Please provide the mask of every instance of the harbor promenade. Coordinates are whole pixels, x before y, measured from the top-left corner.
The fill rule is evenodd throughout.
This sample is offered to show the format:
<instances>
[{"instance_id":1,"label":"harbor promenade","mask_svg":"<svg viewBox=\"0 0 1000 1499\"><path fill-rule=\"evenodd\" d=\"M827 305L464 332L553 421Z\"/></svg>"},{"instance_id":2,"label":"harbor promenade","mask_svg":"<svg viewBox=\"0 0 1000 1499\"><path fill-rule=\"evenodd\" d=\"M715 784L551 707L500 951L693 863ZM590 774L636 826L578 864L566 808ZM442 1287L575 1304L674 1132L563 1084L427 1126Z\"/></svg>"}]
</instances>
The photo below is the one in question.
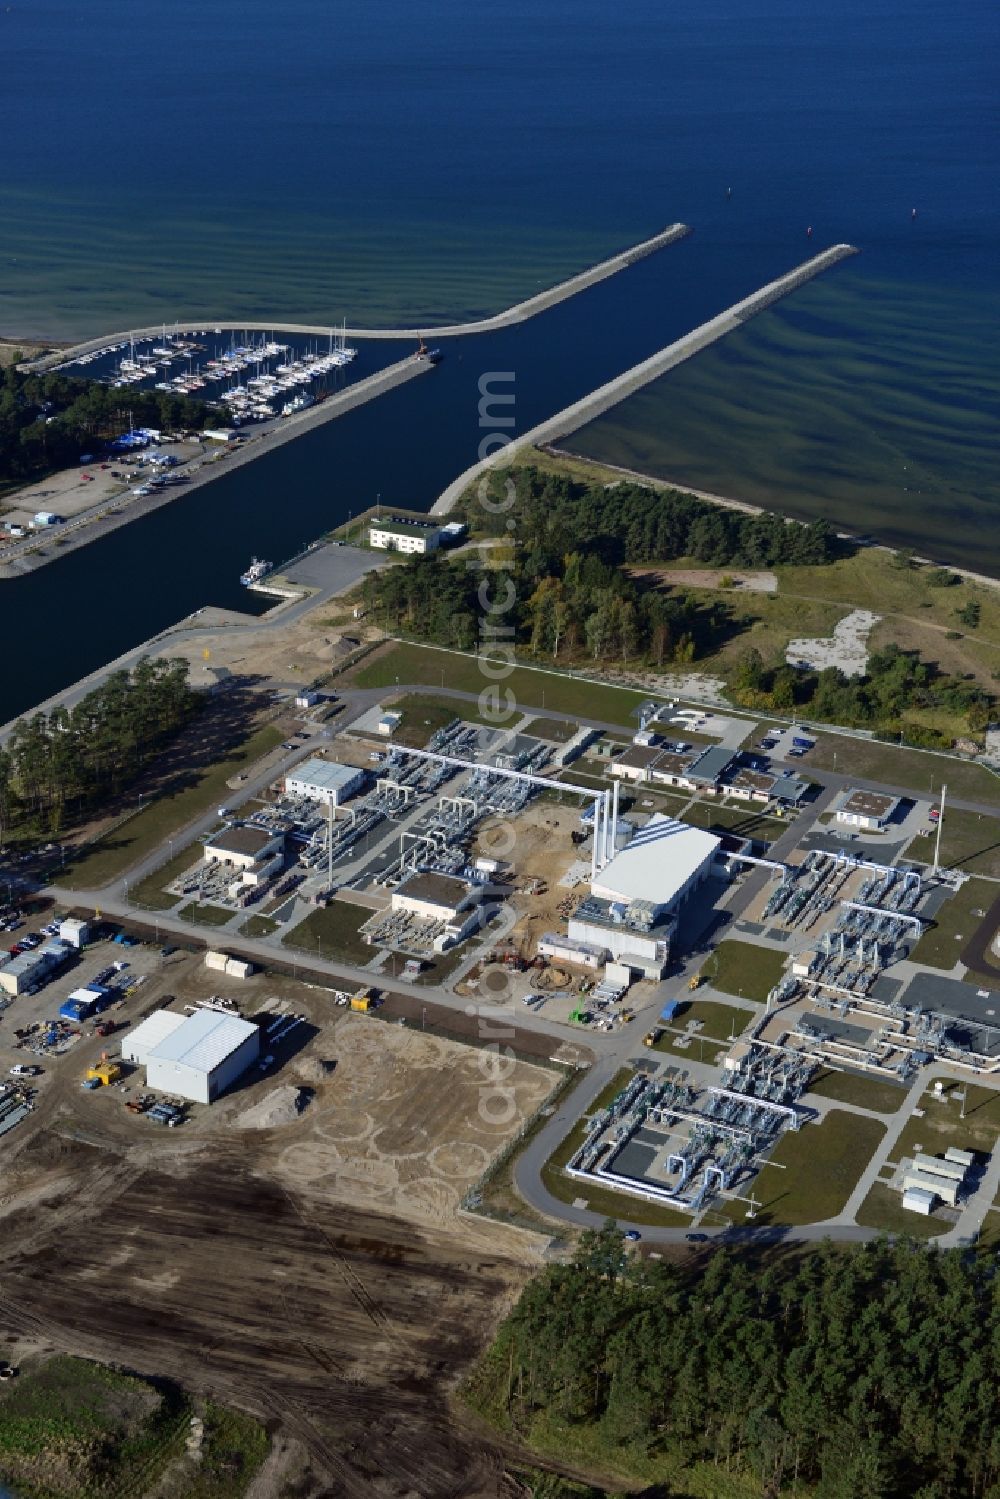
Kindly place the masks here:
<instances>
[{"instance_id":1,"label":"harbor promenade","mask_svg":"<svg viewBox=\"0 0 1000 1499\"><path fill-rule=\"evenodd\" d=\"M853 246L838 243L763 287L569 406L537 426L516 437L452 481L430 509L433 515L447 515L476 480L490 469L507 466L515 453L528 447L557 442L626 399L630 395L736 329L792 291L858 251Z\"/></svg>"},{"instance_id":2,"label":"harbor promenade","mask_svg":"<svg viewBox=\"0 0 1000 1499\"><path fill-rule=\"evenodd\" d=\"M648 239L626 249L492 316L446 325L385 328L358 327L341 330L322 325L279 322L216 321L205 317L176 321L167 328L169 336L196 334L208 329L213 333L280 333L310 337L326 337L335 332L344 332L349 339L365 340L450 338L499 330L527 320L689 235L691 227L676 222ZM105 334L21 364L20 370L40 373L116 344L163 336L164 325Z\"/></svg>"}]
</instances>

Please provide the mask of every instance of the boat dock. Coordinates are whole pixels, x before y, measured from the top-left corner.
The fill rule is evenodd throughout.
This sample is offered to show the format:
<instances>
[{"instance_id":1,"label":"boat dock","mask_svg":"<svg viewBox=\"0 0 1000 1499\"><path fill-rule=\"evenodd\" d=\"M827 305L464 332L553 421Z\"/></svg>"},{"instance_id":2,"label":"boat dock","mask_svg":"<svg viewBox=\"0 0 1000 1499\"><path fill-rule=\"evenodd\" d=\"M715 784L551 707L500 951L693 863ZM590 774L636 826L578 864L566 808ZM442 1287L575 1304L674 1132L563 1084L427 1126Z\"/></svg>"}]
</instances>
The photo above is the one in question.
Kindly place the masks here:
<instances>
[{"instance_id":1,"label":"boat dock","mask_svg":"<svg viewBox=\"0 0 1000 1499\"><path fill-rule=\"evenodd\" d=\"M389 339L448 338L497 330L522 322L565 300L691 234L691 227L676 222L648 239L630 247L493 316L447 325L398 328L343 328L282 322L254 323L227 321L217 323L210 318L182 320L171 325L169 338L201 337L225 332L270 334L277 333L309 337L382 340ZM103 335L20 364L20 370L36 373L69 366L126 345L164 337L163 325Z\"/></svg>"},{"instance_id":2,"label":"boat dock","mask_svg":"<svg viewBox=\"0 0 1000 1499\"><path fill-rule=\"evenodd\" d=\"M411 355L280 421L280 425L268 430L246 429L244 443L227 454L225 463L207 463L192 473L183 487L163 487L138 498L126 489L118 499L106 500L66 521L52 532L37 532L6 545L0 555L0 582L26 574L145 515L246 464L318 426L339 416L434 368L427 360Z\"/></svg>"},{"instance_id":3,"label":"boat dock","mask_svg":"<svg viewBox=\"0 0 1000 1499\"><path fill-rule=\"evenodd\" d=\"M431 508L431 515L448 515L474 481L490 469L506 467L514 454L525 448L562 440L662 375L742 325L786 295L858 251L851 245L838 243L761 288L568 407L511 441L462 473L446 489Z\"/></svg>"}]
</instances>

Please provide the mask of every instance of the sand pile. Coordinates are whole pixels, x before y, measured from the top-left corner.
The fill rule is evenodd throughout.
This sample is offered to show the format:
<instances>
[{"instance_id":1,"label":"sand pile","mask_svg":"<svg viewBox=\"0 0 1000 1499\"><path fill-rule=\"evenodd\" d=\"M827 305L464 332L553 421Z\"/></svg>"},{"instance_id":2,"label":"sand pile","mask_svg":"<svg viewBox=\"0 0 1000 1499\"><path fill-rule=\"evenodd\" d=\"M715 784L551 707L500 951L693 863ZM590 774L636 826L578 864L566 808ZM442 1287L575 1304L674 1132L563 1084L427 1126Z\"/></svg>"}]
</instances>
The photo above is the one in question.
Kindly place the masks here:
<instances>
[{"instance_id":1,"label":"sand pile","mask_svg":"<svg viewBox=\"0 0 1000 1499\"><path fill-rule=\"evenodd\" d=\"M236 1117L235 1127L249 1129L265 1129L281 1127L295 1122L307 1106L311 1098L309 1090L292 1085L285 1085L269 1092L266 1097Z\"/></svg>"}]
</instances>

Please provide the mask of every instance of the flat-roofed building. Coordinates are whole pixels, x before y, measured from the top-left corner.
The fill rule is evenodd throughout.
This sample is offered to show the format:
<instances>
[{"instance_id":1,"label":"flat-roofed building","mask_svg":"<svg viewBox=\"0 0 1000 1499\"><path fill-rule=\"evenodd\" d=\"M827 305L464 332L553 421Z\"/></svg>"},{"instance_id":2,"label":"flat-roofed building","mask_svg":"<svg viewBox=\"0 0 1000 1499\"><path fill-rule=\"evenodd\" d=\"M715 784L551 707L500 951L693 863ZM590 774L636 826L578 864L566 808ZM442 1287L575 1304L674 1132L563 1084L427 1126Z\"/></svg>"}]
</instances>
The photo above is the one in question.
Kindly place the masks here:
<instances>
[{"instance_id":1,"label":"flat-roofed building","mask_svg":"<svg viewBox=\"0 0 1000 1499\"><path fill-rule=\"evenodd\" d=\"M686 775L693 788L704 792L713 793L719 790L721 782L737 757L738 752L721 745L713 745L703 751L688 768Z\"/></svg>"},{"instance_id":2,"label":"flat-roofed building","mask_svg":"<svg viewBox=\"0 0 1000 1499\"><path fill-rule=\"evenodd\" d=\"M269 877L282 866L284 860L285 832L248 825L232 825L213 837L204 847L204 856L207 863L228 865L239 871L244 883L256 884Z\"/></svg>"},{"instance_id":3,"label":"flat-roofed building","mask_svg":"<svg viewBox=\"0 0 1000 1499\"><path fill-rule=\"evenodd\" d=\"M422 555L435 551L441 545L443 529L431 522L415 521L394 516L369 522L369 542L372 547L413 555Z\"/></svg>"},{"instance_id":4,"label":"flat-roofed building","mask_svg":"<svg viewBox=\"0 0 1000 1499\"><path fill-rule=\"evenodd\" d=\"M611 775L637 783L647 782L651 777L651 772L660 758L662 753L657 747L648 745L632 745L614 760L609 769Z\"/></svg>"},{"instance_id":5,"label":"flat-roofed building","mask_svg":"<svg viewBox=\"0 0 1000 1499\"><path fill-rule=\"evenodd\" d=\"M408 911L429 921L454 922L459 914L476 902L471 886L458 877L430 871L412 874L392 891L391 906L394 911Z\"/></svg>"},{"instance_id":6,"label":"flat-roofed building","mask_svg":"<svg viewBox=\"0 0 1000 1499\"><path fill-rule=\"evenodd\" d=\"M195 1102L210 1103L250 1067L259 1057L261 1032L258 1026L236 1016L205 1008L197 1010L168 1032L148 1050L146 1061L148 1086Z\"/></svg>"},{"instance_id":7,"label":"flat-roofed building","mask_svg":"<svg viewBox=\"0 0 1000 1499\"><path fill-rule=\"evenodd\" d=\"M626 848L617 853L599 872L590 889L594 896L627 906L636 901L648 903L657 914L675 911L689 893L713 872L721 844L718 837L662 814L654 814L644 827L638 829Z\"/></svg>"},{"instance_id":8,"label":"flat-roofed building","mask_svg":"<svg viewBox=\"0 0 1000 1499\"><path fill-rule=\"evenodd\" d=\"M364 787L367 774L363 769L314 756L301 763L285 776L285 789L288 794L299 796L337 807Z\"/></svg>"},{"instance_id":9,"label":"flat-roofed building","mask_svg":"<svg viewBox=\"0 0 1000 1499\"><path fill-rule=\"evenodd\" d=\"M851 790L845 794L836 811L836 819L840 823L870 831L881 829L890 820L899 804L899 798L887 794L860 790Z\"/></svg>"}]
</instances>

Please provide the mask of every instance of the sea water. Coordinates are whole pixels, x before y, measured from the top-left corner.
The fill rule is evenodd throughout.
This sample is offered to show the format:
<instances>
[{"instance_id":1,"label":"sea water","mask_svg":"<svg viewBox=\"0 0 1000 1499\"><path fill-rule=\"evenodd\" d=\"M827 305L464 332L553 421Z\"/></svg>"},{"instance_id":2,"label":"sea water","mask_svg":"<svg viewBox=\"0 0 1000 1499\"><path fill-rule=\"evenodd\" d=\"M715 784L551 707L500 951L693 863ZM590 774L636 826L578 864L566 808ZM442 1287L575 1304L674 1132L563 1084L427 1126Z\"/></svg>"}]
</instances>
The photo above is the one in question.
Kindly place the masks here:
<instances>
[{"instance_id":1,"label":"sea water","mask_svg":"<svg viewBox=\"0 0 1000 1499\"><path fill-rule=\"evenodd\" d=\"M252 553L279 558L375 499L421 508L477 454L482 373L513 370L517 427L527 428L829 243L850 240L862 252L686 367L608 417L615 462L646 448L651 466L712 489L904 539L947 559L1000 568L990 549L997 502L990 410L996 379L996 119L991 68L1000 26L996 8L970 0L846 0L833 10L815 0L639 0L625 8L593 0L435 0L435 4L246 0L180 0L160 8L113 0L41 0L0 13L5 167L0 193L0 332L65 337L184 317L337 320L411 326L492 311L678 219L695 226L692 237L523 326L445 346L445 362L431 374L21 581L0 583L0 627L24 670L4 674L0 718L21 710L203 603L246 604L236 579ZM390 351L370 344L361 357L374 368Z\"/></svg>"}]
</instances>

